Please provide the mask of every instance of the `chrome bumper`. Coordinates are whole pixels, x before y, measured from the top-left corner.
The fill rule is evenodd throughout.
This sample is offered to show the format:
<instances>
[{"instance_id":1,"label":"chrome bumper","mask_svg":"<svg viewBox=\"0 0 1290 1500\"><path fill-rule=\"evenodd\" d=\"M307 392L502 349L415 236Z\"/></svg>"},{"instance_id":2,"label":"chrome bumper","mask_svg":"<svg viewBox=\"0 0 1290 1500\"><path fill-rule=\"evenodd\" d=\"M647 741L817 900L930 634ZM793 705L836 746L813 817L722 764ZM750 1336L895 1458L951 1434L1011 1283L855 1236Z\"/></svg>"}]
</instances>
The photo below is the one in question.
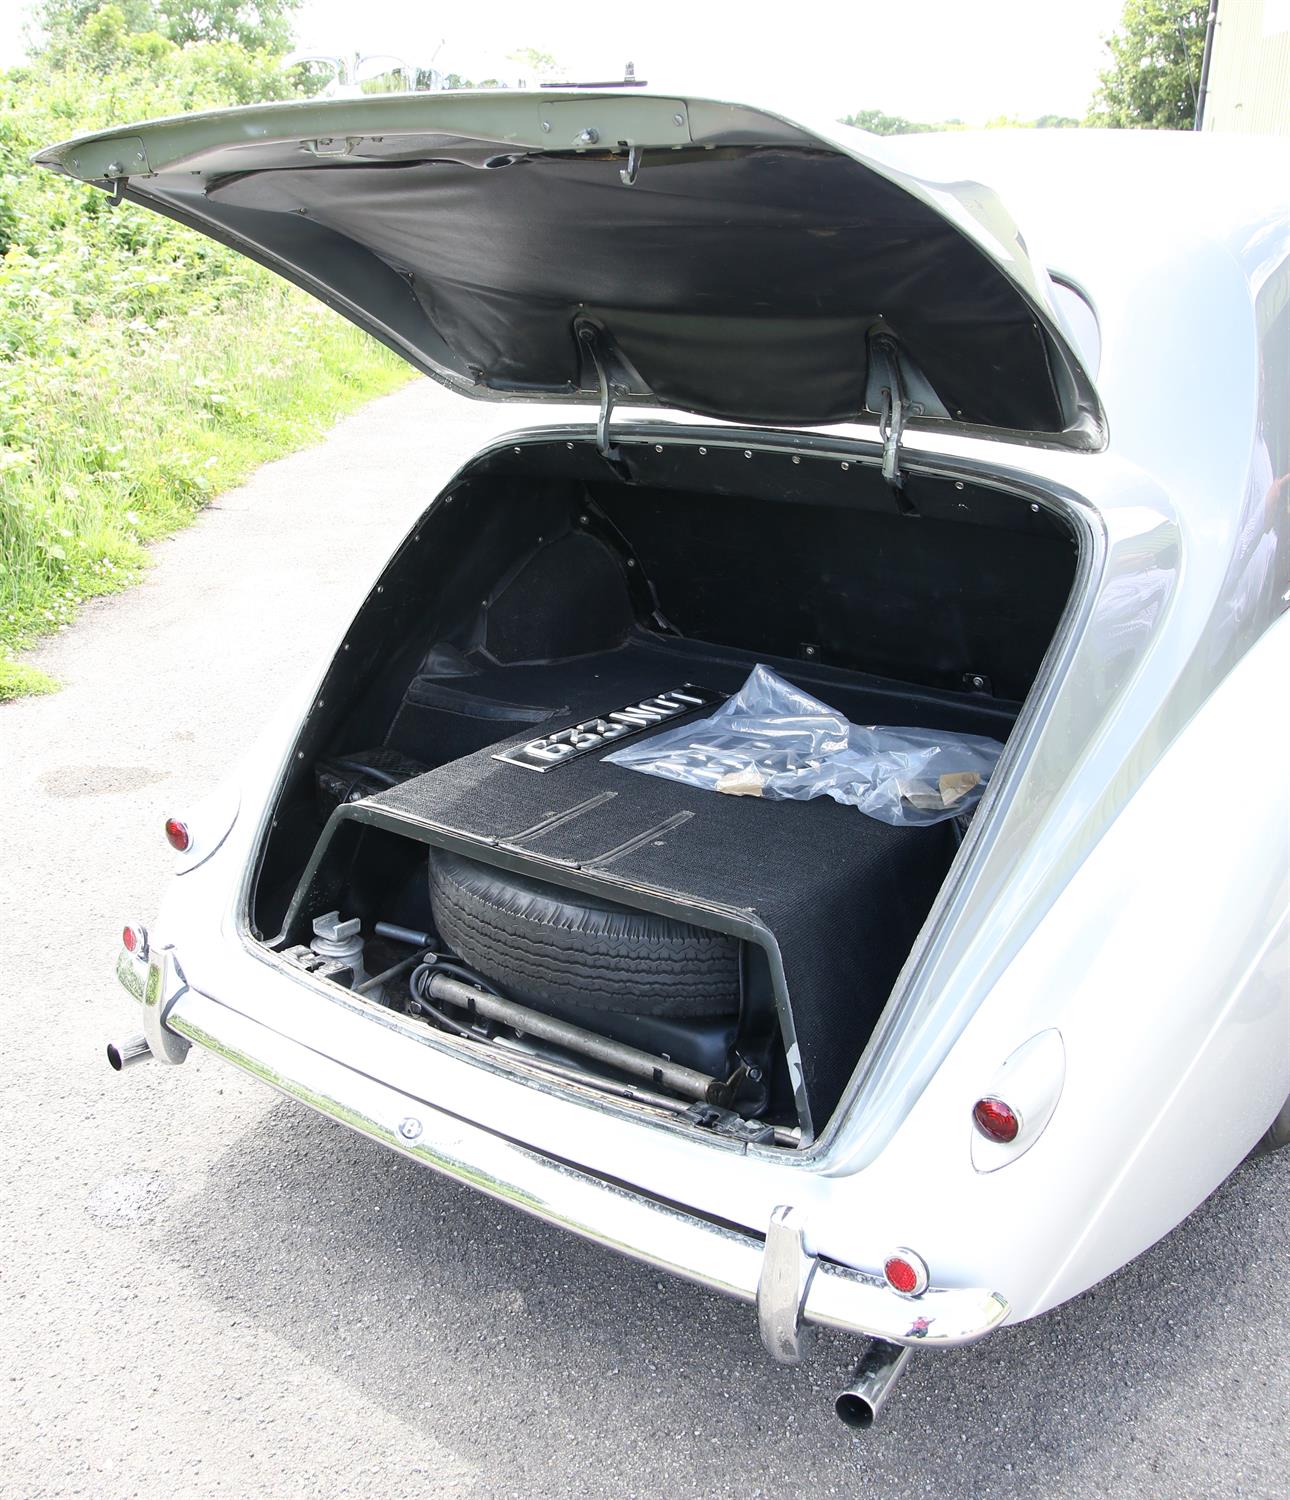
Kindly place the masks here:
<instances>
[{"instance_id":1,"label":"chrome bumper","mask_svg":"<svg viewBox=\"0 0 1290 1500\"><path fill-rule=\"evenodd\" d=\"M148 975L148 962L123 948L119 952L116 964L116 976L119 982L136 1001L143 1005Z\"/></svg>"},{"instance_id":2,"label":"chrome bumper","mask_svg":"<svg viewBox=\"0 0 1290 1500\"><path fill-rule=\"evenodd\" d=\"M145 1006L155 993L155 1016L173 1038L196 1043L293 1098L400 1153L590 1241L757 1306L763 1339L774 1358L790 1362L800 1355L800 1325L813 1324L918 1347L952 1347L979 1339L1003 1321L1009 1306L999 1294L977 1288L930 1288L916 1299L898 1296L881 1279L815 1256L806 1249L794 1209L778 1209L765 1237L712 1221L592 1175L459 1118L351 1068L186 985L166 951L153 954L144 986ZM137 998L141 964L124 954L117 976Z\"/></svg>"}]
</instances>

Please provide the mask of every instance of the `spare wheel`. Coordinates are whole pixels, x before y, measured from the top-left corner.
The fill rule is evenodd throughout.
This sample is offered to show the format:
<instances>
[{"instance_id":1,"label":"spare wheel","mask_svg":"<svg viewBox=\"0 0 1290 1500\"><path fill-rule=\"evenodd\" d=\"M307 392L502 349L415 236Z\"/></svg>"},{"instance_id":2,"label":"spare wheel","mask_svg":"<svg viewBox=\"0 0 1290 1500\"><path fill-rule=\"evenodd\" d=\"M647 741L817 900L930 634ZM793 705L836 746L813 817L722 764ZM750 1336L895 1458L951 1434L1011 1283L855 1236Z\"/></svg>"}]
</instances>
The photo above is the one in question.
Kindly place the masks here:
<instances>
[{"instance_id":1,"label":"spare wheel","mask_svg":"<svg viewBox=\"0 0 1290 1500\"><path fill-rule=\"evenodd\" d=\"M541 1008L544 1002L645 1016L693 1018L736 1014L739 1006L738 941L732 937L477 862L443 850L430 851L430 898L439 935L460 959L496 985L509 998Z\"/></svg>"}]
</instances>

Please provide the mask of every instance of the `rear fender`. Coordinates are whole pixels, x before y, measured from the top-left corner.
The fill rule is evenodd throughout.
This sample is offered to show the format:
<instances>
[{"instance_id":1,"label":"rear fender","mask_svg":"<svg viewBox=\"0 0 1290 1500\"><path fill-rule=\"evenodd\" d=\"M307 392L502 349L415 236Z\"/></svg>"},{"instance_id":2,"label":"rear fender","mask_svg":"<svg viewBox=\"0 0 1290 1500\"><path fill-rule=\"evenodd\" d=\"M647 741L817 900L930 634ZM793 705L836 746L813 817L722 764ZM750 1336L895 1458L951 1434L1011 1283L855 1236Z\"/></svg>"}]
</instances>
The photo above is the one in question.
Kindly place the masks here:
<instances>
[{"instance_id":1,"label":"rear fender","mask_svg":"<svg viewBox=\"0 0 1290 1500\"><path fill-rule=\"evenodd\" d=\"M1290 781L1283 768L1290 735L1290 616L1283 616L1242 659L1174 740L1013 965L978 1020L998 1027L1005 1007L1015 1004L1023 1019L1017 1042L1048 1025L1060 1028L1066 1055L1065 1087L1051 1123L1027 1157L990 1175L987 1196L1030 1196L1032 1224L1039 1193L1052 1201L1046 1253L1053 1272L1027 1312L1039 1312L1082 1291L1148 1248L1204 1200L1249 1153L1290 1094Z\"/></svg>"}]
</instances>

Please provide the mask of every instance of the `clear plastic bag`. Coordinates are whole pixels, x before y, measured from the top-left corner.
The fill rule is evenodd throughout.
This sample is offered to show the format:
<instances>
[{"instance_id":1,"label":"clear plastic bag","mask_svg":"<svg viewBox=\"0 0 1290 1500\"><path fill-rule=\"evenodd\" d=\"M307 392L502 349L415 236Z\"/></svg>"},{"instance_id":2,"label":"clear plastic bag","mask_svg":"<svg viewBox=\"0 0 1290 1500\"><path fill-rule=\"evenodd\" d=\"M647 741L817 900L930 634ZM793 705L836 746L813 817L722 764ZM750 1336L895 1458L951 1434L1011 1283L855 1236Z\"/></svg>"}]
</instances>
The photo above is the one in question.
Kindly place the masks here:
<instances>
[{"instance_id":1,"label":"clear plastic bag","mask_svg":"<svg viewBox=\"0 0 1290 1500\"><path fill-rule=\"evenodd\" d=\"M890 825L925 826L964 814L974 808L998 760L1003 745L986 737L918 728L853 725L836 710L786 681L765 665L756 666L739 692L708 717L686 723L614 751L605 761L649 774L728 794L794 800L827 796Z\"/></svg>"}]
</instances>

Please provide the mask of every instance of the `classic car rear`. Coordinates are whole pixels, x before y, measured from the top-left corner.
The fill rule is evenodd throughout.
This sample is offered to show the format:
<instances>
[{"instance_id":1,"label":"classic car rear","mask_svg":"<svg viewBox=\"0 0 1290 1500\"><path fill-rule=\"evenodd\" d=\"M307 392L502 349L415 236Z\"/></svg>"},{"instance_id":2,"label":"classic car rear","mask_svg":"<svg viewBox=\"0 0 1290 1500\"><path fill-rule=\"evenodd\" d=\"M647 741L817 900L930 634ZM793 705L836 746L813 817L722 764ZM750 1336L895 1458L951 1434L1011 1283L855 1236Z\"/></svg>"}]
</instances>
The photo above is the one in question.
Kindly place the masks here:
<instances>
[{"instance_id":1,"label":"classic car rear","mask_svg":"<svg viewBox=\"0 0 1290 1500\"><path fill-rule=\"evenodd\" d=\"M1197 913L1195 846L1178 846L1184 800L1225 726L1275 736L1278 708L1258 686L1284 665L1287 300L1285 179L1201 163L1226 195L1210 226L1159 218L1196 159L1153 149L1154 198L1131 169L1108 181L1118 233L1098 232L1057 194L1038 195L1038 233L1076 255L1050 272L997 197L952 161L979 144L893 145L707 101L565 94L382 98L188 117L52 147L41 160L225 240L313 291L449 386L482 399L592 404L595 421L538 425L489 446L426 503L315 684L237 781L172 829L183 873L152 934L135 924L120 971L144 1001L146 1041L114 1053L179 1061L194 1040L357 1129L584 1234L756 1302L766 1347L795 1359L804 1323L823 1322L877 1339L842 1414L869 1421L912 1346L956 1345L1071 1296L1164 1233L1244 1155L1290 1094L1290 1064L1275 1047L1286 1020L1285 786L1266 787L1266 819L1206 825L1206 866L1234 883ZM692 749L752 682L779 682L860 736L916 732L942 745L945 775L898 774L887 819L831 797L781 798L764 775L710 787L622 763L674 732ZM1245 1092L1220 1123L1199 1121L1192 1099L1239 1076ZM1046 141L996 163L1025 189L1042 171ZM1213 317L1181 339L1176 310L1187 293ZM1201 379L1214 407L1204 433L1187 421Z\"/></svg>"}]
</instances>

